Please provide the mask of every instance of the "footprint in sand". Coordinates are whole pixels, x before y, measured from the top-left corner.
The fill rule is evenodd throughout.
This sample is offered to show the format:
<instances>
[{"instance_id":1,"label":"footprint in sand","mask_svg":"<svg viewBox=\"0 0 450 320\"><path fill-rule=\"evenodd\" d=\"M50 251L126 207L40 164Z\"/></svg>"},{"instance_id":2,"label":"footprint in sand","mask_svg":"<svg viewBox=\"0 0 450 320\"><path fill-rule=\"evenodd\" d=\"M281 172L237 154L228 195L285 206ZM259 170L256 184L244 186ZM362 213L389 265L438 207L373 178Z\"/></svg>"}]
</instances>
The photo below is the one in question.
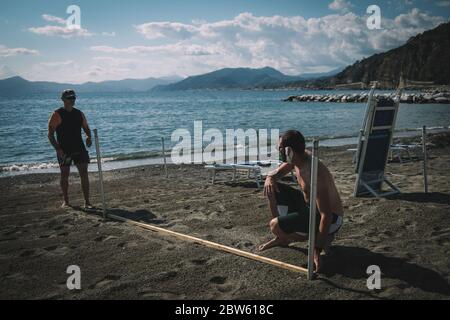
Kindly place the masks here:
<instances>
[{"instance_id":1,"label":"footprint in sand","mask_svg":"<svg viewBox=\"0 0 450 320\"><path fill-rule=\"evenodd\" d=\"M178 274L178 272L174 270L166 272L161 272L154 275L152 278L157 281L166 281L172 278L175 278Z\"/></svg>"},{"instance_id":2,"label":"footprint in sand","mask_svg":"<svg viewBox=\"0 0 450 320\"><path fill-rule=\"evenodd\" d=\"M92 285L88 288L92 289L97 288L102 288L110 284L115 281L119 280L122 277L118 275L106 275L102 280L98 281L95 285Z\"/></svg>"},{"instance_id":3,"label":"footprint in sand","mask_svg":"<svg viewBox=\"0 0 450 320\"><path fill-rule=\"evenodd\" d=\"M247 249L255 246L254 245L252 242L248 241L241 241L235 244L232 244L236 247L240 249Z\"/></svg>"},{"instance_id":4,"label":"footprint in sand","mask_svg":"<svg viewBox=\"0 0 450 320\"><path fill-rule=\"evenodd\" d=\"M117 245L119 247L123 249L136 247L139 245L136 242L132 241L130 242L122 242Z\"/></svg>"},{"instance_id":5,"label":"footprint in sand","mask_svg":"<svg viewBox=\"0 0 450 320\"><path fill-rule=\"evenodd\" d=\"M115 236L102 236L104 235L100 236L94 239L94 241L99 242L104 242L112 239L116 239L119 237Z\"/></svg>"},{"instance_id":6,"label":"footprint in sand","mask_svg":"<svg viewBox=\"0 0 450 320\"><path fill-rule=\"evenodd\" d=\"M205 259L194 259L189 261L194 265L199 266L204 265L209 261Z\"/></svg>"},{"instance_id":7,"label":"footprint in sand","mask_svg":"<svg viewBox=\"0 0 450 320\"><path fill-rule=\"evenodd\" d=\"M218 276L214 276L216 277L212 277L209 281L214 284L218 284L221 285L226 283L227 279L226 277Z\"/></svg>"},{"instance_id":8,"label":"footprint in sand","mask_svg":"<svg viewBox=\"0 0 450 320\"><path fill-rule=\"evenodd\" d=\"M28 249L30 250L24 250L18 255L21 257L30 257L35 256L36 250L32 249Z\"/></svg>"},{"instance_id":9,"label":"footprint in sand","mask_svg":"<svg viewBox=\"0 0 450 320\"><path fill-rule=\"evenodd\" d=\"M186 298L186 295L173 292L165 291L158 292L153 289L145 289L138 293L142 298L149 299L154 299L161 300L159 299L166 300L181 300Z\"/></svg>"},{"instance_id":10,"label":"footprint in sand","mask_svg":"<svg viewBox=\"0 0 450 320\"><path fill-rule=\"evenodd\" d=\"M231 293L236 291L237 289L234 283L228 281L226 277L219 276L215 276L210 279L210 283L214 284L219 292L228 294L227 297Z\"/></svg>"},{"instance_id":11,"label":"footprint in sand","mask_svg":"<svg viewBox=\"0 0 450 320\"><path fill-rule=\"evenodd\" d=\"M61 256L66 254L70 249L68 247L62 246L55 245L44 248L44 250L48 253L52 255L57 255Z\"/></svg>"}]
</instances>

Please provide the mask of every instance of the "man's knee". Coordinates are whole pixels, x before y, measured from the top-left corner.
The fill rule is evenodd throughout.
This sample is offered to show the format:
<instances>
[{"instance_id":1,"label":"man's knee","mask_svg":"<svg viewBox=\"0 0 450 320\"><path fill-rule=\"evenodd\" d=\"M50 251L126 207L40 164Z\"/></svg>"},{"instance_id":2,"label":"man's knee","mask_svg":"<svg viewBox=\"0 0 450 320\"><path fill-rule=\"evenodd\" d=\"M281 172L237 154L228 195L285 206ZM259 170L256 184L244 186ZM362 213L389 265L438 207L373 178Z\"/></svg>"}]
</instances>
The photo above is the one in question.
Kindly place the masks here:
<instances>
[{"instance_id":1,"label":"man's knee","mask_svg":"<svg viewBox=\"0 0 450 320\"><path fill-rule=\"evenodd\" d=\"M63 169L61 169L61 180L64 181L68 181L70 173L70 170L69 170L65 168Z\"/></svg>"},{"instance_id":2,"label":"man's knee","mask_svg":"<svg viewBox=\"0 0 450 320\"><path fill-rule=\"evenodd\" d=\"M80 177L85 178L89 177L88 176L88 172L87 165L83 165L85 164L77 166Z\"/></svg>"},{"instance_id":3,"label":"man's knee","mask_svg":"<svg viewBox=\"0 0 450 320\"><path fill-rule=\"evenodd\" d=\"M278 222L278 218L275 218L271 220L269 224L270 228L270 229L272 232L276 232L279 228Z\"/></svg>"}]
</instances>

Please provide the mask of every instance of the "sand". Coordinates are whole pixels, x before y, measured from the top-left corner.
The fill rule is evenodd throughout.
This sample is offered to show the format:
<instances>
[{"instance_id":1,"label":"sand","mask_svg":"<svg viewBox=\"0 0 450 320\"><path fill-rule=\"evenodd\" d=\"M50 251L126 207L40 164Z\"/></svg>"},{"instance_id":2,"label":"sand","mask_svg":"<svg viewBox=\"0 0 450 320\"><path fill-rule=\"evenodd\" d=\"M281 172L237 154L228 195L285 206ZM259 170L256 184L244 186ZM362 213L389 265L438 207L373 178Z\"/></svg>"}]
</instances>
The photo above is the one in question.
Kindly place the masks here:
<instances>
[{"instance_id":1,"label":"sand","mask_svg":"<svg viewBox=\"0 0 450 320\"><path fill-rule=\"evenodd\" d=\"M324 258L324 270L315 281L309 282L304 275L200 246L119 222L103 222L100 216L80 210L82 196L77 172L70 176L71 209L60 209L59 174L37 174L0 178L0 299L309 299L450 299L450 148L448 134L430 139L436 146L430 150L429 171L429 194L423 194L422 162L417 158L401 163L395 161L388 164L387 175L404 193L387 199L352 198L355 177L350 154L345 147L321 148L321 158L334 175L344 203L345 222L334 243L330 255ZM243 178L233 183L228 175L220 175L215 185L211 184L206 171L199 165L169 166L170 179L165 179L162 167L155 165L114 171L104 173L108 206L113 213L251 252L255 252L258 245L271 238L268 226L270 217L267 204L262 193L253 181ZM296 243L287 248L276 248L260 253L265 256L298 265L306 265L306 243ZM369 290L366 285L367 277L366 270L369 265L378 265L381 269L381 289ZM81 269L81 290L67 290L68 265L78 265ZM97 175L91 174L92 203L100 207Z\"/></svg>"}]
</instances>

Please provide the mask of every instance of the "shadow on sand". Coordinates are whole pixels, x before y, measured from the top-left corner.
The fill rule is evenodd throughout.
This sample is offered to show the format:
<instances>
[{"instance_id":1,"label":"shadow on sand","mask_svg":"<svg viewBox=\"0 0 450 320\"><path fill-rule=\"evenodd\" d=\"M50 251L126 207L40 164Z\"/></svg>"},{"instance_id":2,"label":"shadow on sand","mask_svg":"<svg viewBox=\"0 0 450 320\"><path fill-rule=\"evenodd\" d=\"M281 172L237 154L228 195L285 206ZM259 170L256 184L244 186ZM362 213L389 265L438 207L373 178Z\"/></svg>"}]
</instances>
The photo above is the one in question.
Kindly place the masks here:
<instances>
[{"instance_id":1,"label":"shadow on sand","mask_svg":"<svg viewBox=\"0 0 450 320\"><path fill-rule=\"evenodd\" d=\"M413 202L424 203L432 203L445 204L450 205L450 194L448 194L437 192L431 193L402 193L385 197L389 200L400 200Z\"/></svg>"},{"instance_id":2,"label":"shadow on sand","mask_svg":"<svg viewBox=\"0 0 450 320\"><path fill-rule=\"evenodd\" d=\"M405 282L408 286L418 288L427 292L440 294L450 296L450 285L447 280L435 271L406 261L406 259L386 256L380 253L376 253L364 248L341 246L332 246L332 252L327 256L323 257L324 266L322 270L321 275L329 278L335 275L341 275L344 277L352 279L360 279L365 282L369 276L366 272L368 266L373 265L379 266L382 274L382 278L396 279ZM366 291L356 290L352 288L347 288L341 285L335 283L329 279L321 277L319 279L338 288L354 292L361 293L374 298L379 298ZM291 247L291 248L301 252L307 256L307 250L303 248Z\"/></svg>"}]
</instances>

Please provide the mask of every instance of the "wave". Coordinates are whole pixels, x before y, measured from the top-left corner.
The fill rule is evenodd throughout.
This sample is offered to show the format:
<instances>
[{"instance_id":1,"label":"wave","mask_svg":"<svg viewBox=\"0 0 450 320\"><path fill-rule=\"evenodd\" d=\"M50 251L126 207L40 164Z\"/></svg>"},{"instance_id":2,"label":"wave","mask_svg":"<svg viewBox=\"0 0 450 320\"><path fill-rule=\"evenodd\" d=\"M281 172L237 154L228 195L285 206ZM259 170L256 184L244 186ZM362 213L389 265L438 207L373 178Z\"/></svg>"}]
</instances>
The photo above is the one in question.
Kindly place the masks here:
<instances>
[{"instance_id":1,"label":"wave","mask_svg":"<svg viewBox=\"0 0 450 320\"><path fill-rule=\"evenodd\" d=\"M14 173L12 172L31 171L48 170L55 169L59 168L59 164L56 162L49 162L45 163L22 163L16 164L0 165L0 173L3 172L3 173L7 172ZM104 157L106 158L102 158L102 163L108 162L111 161L115 161L115 159L111 157ZM97 159L92 157L91 162L92 163L97 163Z\"/></svg>"},{"instance_id":2,"label":"wave","mask_svg":"<svg viewBox=\"0 0 450 320\"><path fill-rule=\"evenodd\" d=\"M27 172L25 171L36 172L51 171L59 168L58 162L48 162L46 163L24 163L0 165L0 174L13 174L16 172ZM161 150L154 150L150 151L142 151L129 153L109 154L102 159L102 163L113 162L124 162L132 160L142 160L152 158L162 158L162 154ZM310 136L306 137L306 141L310 142L315 139L326 140L342 140L348 143L348 139L353 139L357 138L357 134L348 134L344 135L334 135ZM402 128L395 130L396 135L402 136L402 133L409 135L413 134L415 131L419 136L422 128ZM426 128L428 132L437 132L450 130L450 126L435 126ZM236 145L236 149L249 149L249 146L240 145ZM94 155L91 159L91 164L96 164L97 160ZM166 150L166 154L170 159L171 150ZM193 154L197 152L201 152L201 150L193 150ZM332 145L339 145L339 142Z\"/></svg>"}]
</instances>

